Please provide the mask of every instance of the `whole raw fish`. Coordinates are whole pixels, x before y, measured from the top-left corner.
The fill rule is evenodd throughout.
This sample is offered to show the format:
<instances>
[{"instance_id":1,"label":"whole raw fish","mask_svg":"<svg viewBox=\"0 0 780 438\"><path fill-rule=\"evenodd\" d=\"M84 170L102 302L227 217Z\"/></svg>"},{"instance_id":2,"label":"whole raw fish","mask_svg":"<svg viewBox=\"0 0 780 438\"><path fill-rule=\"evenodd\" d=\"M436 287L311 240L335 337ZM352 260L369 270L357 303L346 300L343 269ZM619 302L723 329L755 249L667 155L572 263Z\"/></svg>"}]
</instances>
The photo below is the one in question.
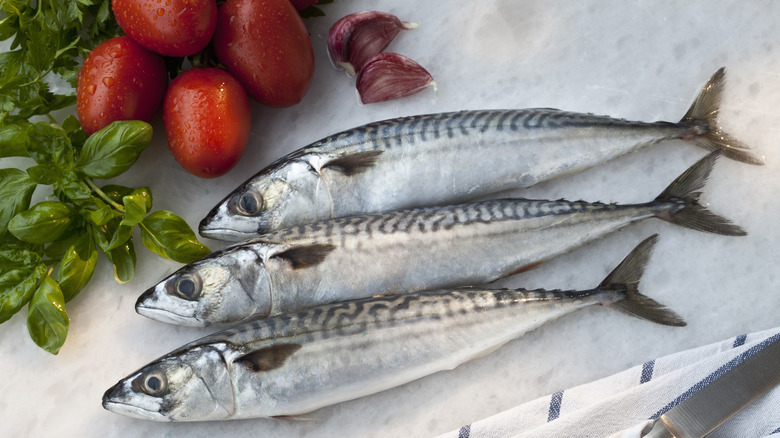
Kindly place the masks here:
<instances>
[{"instance_id":1,"label":"whole raw fish","mask_svg":"<svg viewBox=\"0 0 780 438\"><path fill-rule=\"evenodd\" d=\"M654 200L646 204L623 205L584 202L505 199L444 207L436 207L329 220L272 233L255 240L230 247L184 267L141 295L136 304L137 313L169 323L197 326L234 323L247 319L294 311L315 305L385 294L484 284L527 269L632 223L654 217L695 229L727 235L744 235L745 231L697 204L699 194L719 154L713 152L688 169Z\"/></svg>"},{"instance_id":2,"label":"whole raw fish","mask_svg":"<svg viewBox=\"0 0 780 438\"><path fill-rule=\"evenodd\" d=\"M721 68L709 80L684 117L678 123L660 122L648 123L548 109L469 111L408 117L377 122L338 133L293 152L270 165L242 184L212 209L200 223L199 232L205 237L232 241L244 240L273 231L332 218L462 202L512 189L528 187L545 180L576 172L664 140L681 139L709 150L719 150L729 158L752 164L762 164L762 159L745 151L746 146L721 130L717 116L725 72Z\"/></svg>"},{"instance_id":3,"label":"whole raw fish","mask_svg":"<svg viewBox=\"0 0 780 438\"><path fill-rule=\"evenodd\" d=\"M686 325L679 316L638 291L638 284L657 236L652 236L639 245L597 288L583 291L509 290L466 289L422 292L325 305L301 312L251 322L208 336L177 349L126 377L105 393L102 405L110 411L137 418L159 421L191 421L290 416L304 414L329 405L379 392L443 370L452 369L465 362L488 353L551 320L585 307L598 304L657 323L674 326Z\"/></svg>"}]
</instances>

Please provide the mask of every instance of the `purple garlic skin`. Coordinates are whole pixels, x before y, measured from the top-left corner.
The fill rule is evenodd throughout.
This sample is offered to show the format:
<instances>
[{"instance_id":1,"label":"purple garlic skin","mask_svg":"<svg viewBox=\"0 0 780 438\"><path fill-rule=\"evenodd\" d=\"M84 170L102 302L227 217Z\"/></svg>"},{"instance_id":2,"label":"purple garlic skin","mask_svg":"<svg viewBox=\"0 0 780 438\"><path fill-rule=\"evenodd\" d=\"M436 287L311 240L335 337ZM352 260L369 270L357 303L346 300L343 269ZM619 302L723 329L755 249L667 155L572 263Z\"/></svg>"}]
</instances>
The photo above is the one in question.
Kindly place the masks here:
<instances>
[{"instance_id":1,"label":"purple garlic skin","mask_svg":"<svg viewBox=\"0 0 780 438\"><path fill-rule=\"evenodd\" d=\"M416 62L405 56L395 53L388 52L378 54L369 60L357 76L356 85L362 104L379 102L409 96L421 91L432 84L436 91L436 85L430 73Z\"/></svg>"},{"instance_id":2,"label":"purple garlic skin","mask_svg":"<svg viewBox=\"0 0 780 438\"><path fill-rule=\"evenodd\" d=\"M403 22L392 14L375 11L353 13L342 18L330 28L328 38L328 49L331 59L337 68L343 68L350 77L361 71L366 63L372 58L383 51L398 34L402 30L417 28L417 23Z\"/></svg>"}]
</instances>

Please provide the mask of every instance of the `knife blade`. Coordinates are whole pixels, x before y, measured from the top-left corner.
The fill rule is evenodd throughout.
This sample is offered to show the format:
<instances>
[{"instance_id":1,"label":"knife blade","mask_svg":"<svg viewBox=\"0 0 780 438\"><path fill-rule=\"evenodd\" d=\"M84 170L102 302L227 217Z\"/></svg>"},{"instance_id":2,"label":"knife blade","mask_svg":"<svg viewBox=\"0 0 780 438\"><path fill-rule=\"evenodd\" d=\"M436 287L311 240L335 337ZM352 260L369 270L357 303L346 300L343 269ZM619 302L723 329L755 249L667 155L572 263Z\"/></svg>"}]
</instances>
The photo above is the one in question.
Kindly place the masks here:
<instances>
[{"instance_id":1,"label":"knife blade","mask_svg":"<svg viewBox=\"0 0 780 438\"><path fill-rule=\"evenodd\" d=\"M648 432L642 436L648 438L702 438L764 393L780 383L780 337L703 388L678 405L659 417Z\"/></svg>"}]
</instances>

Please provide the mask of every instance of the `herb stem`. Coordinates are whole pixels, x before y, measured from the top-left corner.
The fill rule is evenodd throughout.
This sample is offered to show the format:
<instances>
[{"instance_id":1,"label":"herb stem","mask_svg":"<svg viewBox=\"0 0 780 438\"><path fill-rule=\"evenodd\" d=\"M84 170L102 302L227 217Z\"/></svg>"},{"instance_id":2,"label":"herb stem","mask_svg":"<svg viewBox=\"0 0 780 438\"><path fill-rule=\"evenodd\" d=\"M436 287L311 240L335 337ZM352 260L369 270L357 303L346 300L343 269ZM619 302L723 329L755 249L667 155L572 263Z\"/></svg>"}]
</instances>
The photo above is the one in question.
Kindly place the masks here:
<instances>
[{"instance_id":1,"label":"herb stem","mask_svg":"<svg viewBox=\"0 0 780 438\"><path fill-rule=\"evenodd\" d=\"M100 197L108 203L119 212L124 214L125 210L123 206L117 203L108 197L103 191L98 188L90 178L85 178L85 181L90 188L96 192Z\"/></svg>"}]
</instances>

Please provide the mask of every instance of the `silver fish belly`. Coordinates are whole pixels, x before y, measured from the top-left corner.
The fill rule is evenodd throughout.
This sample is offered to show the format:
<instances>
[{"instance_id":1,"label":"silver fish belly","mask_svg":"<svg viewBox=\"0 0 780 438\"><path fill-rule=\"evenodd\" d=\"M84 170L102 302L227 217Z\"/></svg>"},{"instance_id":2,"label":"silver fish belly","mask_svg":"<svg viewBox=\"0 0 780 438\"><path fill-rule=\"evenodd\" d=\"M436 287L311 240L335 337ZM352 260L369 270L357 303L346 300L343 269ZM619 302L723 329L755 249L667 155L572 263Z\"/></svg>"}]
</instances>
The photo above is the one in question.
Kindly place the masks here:
<instances>
[{"instance_id":1,"label":"silver fish belly","mask_svg":"<svg viewBox=\"0 0 780 438\"><path fill-rule=\"evenodd\" d=\"M719 150L729 158L753 164L762 164L762 159L744 151L747 147L722 131L717 122L718 107L725 74L722 68L709 81L686 115L679 123L660 122L648 123L549 109L470 111L416 116L376 122L330 136L281 158L242 184L215 207L200 223L201 236L224 240L244 240L277 230L325 219L465 201L511 189L528 187L542 181L582 170L651 144L670 139L682 139L710 150Z\"/></svg>"},{"instance_id":2,"label":"silver fish belly","mask_svg":"<svg viewBox=\"0 0 780 438\"><path fill-rule=\"evenodd\" d=\"M375 295L467 285L485 284L506 276L532 268L546 260L635 222L656 217L691 228L728 235L743 235L745 231L698 205L699 192L718 157L716 151L695 164L680 176L655 200L646 204L622 205L583 202L504 199L445 207L436 207L329 220L268 234L256 240L233 246L184 267L141 295L136 305L138 313L164 322L198 326L235 323L247 319L293 311L314 305Z\"/></svg>"},{"instance_id":3,"label":"silver fish belly","mask_svg":"<svg viewBox=\"0 0 780 438\"><path fill-rule=\"evenodd\" d=\"M657 235L643 241L597 288L583 291L507 290L464 289L426 292L374 298L320 306L302 312L253 321L195 341L153 362L127 377L104 394L104 408L129 416L160 421L189 421L288 416L304 414L329 405L379 392L443 370L451 369L473 358L489 353L507 342L556 318L590 305L601 304L624 313L664 325L681 326L686 324L678 315L638 291L638 283Z\"/></svg>"}]
</instances>

